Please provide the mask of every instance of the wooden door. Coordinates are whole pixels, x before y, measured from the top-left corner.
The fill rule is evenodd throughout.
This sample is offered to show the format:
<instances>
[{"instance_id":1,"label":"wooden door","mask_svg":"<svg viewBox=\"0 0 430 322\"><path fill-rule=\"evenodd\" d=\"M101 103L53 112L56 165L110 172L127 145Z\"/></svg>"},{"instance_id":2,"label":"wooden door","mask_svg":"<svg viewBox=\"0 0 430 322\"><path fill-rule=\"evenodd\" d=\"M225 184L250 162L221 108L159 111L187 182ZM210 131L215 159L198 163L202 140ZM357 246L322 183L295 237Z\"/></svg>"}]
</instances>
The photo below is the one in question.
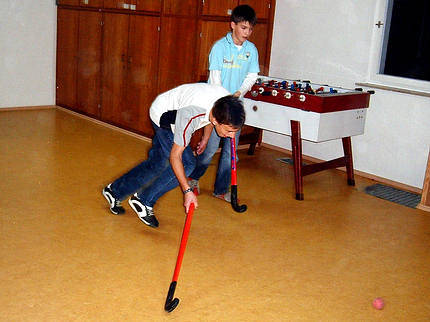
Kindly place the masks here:
<instances>
[{"instance_id":1,"label":"wooden door","mask_svg":"<svg viewBox=\"0 0 430 322\"><path fill-rule=\"evenodd\" d=\"M127 63L128 30L129 28L129 15L124 14L104 13L103 38L103 42L102 57L103 61L102 68L102 93L101 116L101 120L121 126L123 124L129 124L131 116L124 107L124 101L126 85Z\"/></svg>"},{"instance_id":2,"label":"wooden door","mask_svg":"<svg viewBox=\"0 0 430 322\"><path fill-rule=\"evenodd\" d=\"M135 1L136 6L136 10L153 11L160 12L161 10L161 1L163 0L132 0Z\"/></svg>"},{"instance_id":3,"label":"wooden door","mask_svg":"<svg viewBox=\"0 0 430 322\"><path fill-rule=\"evenodd\" d=\"M269 18L269 14L271 7L271 0L239 0L239 4L242 5L246 4L250 6L254 9L256 13L257 19L267 19Z\"/></svg>"},{"instance_id":4,"label":"wooden door","mask_svg":"<svg viewBox=\"0 0 430 322\"><path fill-rule=\"evenodd\" d=\"M266 24L261 23L257 23L249 39L256 46L258 51L259 57L260 74L262 74L267 75L268 71L268 65L266 65L267 51L267 39L268 25Z\"/></svg>"},{"instance_id":5,"label":"wooden door","mask_svg":"<svg viewBox=\"0 0 430 322\"><path fill-rule=\"evenodd\" d=\"M237 6L238 2L237 0L206 0L203 3L202 15L217 16L229 16L231 15L231 11Z\"/></svg>"},{"instance_id":6,"label":"wooden door","mask_svg":"<svg viewBox=\"0 0 430 322\"><path fill-rule=\"evenodd\" d=\"M217 21L202 21L201 27L200 40L200 45L198 63L198 70L197 72L198 80L207 80L209 73L208 68L209 58L209 54L211 49L215 42L225 36L230 30L230 26L229 22Z\"/></svg>"},{"instance_id":7,"label":"wooden door","mask_svg":"<svg viewBox=\"0 0 430 322\"><path fill-rule=\"evenodd\" d=\"M77 102L76 109L88 115L98 117L99 115L100 93L100 78L101 56L101 22L102 14L94 11L80 11L79 16L79 41L78 58L77 81Z\"/></svg>"},{"instance_id":8,"label":"wooden door","mask_svg":"<svg viewBox=\"0 0 430 322\"><path fill-rule=\"evenodd\" d=\"M198 1L194 0L184 0L180 1L174 0L164 0L164 13L166 14L185 15L194 16L197 14L198 6Z\"/></svg>"},{"instance_id":9,"label":"wooden door","mask_svg":"<svg viewBox=\"0 0 430 322\"><path fill-rule=\"evenodd\" d=\"M78 19L79 11L59 8L57 12L57 55L56 78L56 104L62 106L74 109L76 106L76 90L77 68L78 33Z\"/></svg>"},{"instance_id":10,"label":"wooden door","mask_svg":"<svg viewBox=\"0 0 430 322\"><path fill-rule=\"evenodd\" d=\"M160 47L160 59L158 77L159 75L159 82L158 93L163 92L179 85L196 81L196 73L197 69L196 62L197 58L196 45L197 22L195 18L179 17L170 17L162 17Z\"/></svg>"},{"instance_id":11,"label":"wooden door","mask_svg":"<svg viewBox=\"0 0 430 322\"><path fill-rule=\"evenodd\" d=\"M125 112L131 116L126 126L147 136L153 136L153 128L149 116L149 109L157 94L158 49L160 18L151 16L142 16L136 15L130 17L130 24L129 43L127 68L128 68L127 80L126 103L123 107Z\"/></svg>"}]
</instances>

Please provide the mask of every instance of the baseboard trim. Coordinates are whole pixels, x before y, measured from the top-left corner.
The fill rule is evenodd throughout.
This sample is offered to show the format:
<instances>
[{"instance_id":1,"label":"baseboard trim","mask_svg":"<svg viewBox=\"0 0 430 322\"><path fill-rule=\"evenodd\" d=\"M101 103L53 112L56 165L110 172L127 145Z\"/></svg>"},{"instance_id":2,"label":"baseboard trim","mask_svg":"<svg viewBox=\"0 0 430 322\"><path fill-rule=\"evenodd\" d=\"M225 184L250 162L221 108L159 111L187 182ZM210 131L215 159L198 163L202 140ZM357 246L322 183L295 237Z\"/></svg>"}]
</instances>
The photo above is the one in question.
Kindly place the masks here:
<instances>
[{"instance_id":1,"label":"baseboard trim","mask_svg":"<svg viewBox=\"0 0 430 322\"><path fill-rule=\"evenodd\" d=\"M422 189L391 180L371 174L354 169L354 174L368 179L373 180L386 185L403 190L419 194L422 194ZM292 155L292 151L287 149L278 147L267 143L262 143L262 146L267 147L267 148ZM303 155L303 159L311 163L325 162L325 160L318 159L307 155ZM346 172L346 170L343 166L343 168L339 168L335 169L341 171Z\"/></svg>"},{"instance_id":2,"label":"baseboard trim","mask_svg":"<svg viewBox=\"0 0 430 322\"><path fill-rule=\"evenodd\" d=\"M94 123L105 127L122 133L147 142L152 142L152 139L136 133L124 129L110 124L96 119L86 115L64 108L60 106L56 106L57 109L62 111L73 115L84 119Z\"/></svg>"},{"instance_id":3,"label":"baseboard trim","mask_svg":"<svg viewBox=\"0 0 430 322\"><path fill-rule=\"evenodd\" d=\"M16 111L31 110L35 110L50 109L54 109L58 106L52 105L43 105L39 106L32 106L14 107L8 107L0 108L0 112L5 111L3 112L10 111Z\"/></svg>"}]
</instances>

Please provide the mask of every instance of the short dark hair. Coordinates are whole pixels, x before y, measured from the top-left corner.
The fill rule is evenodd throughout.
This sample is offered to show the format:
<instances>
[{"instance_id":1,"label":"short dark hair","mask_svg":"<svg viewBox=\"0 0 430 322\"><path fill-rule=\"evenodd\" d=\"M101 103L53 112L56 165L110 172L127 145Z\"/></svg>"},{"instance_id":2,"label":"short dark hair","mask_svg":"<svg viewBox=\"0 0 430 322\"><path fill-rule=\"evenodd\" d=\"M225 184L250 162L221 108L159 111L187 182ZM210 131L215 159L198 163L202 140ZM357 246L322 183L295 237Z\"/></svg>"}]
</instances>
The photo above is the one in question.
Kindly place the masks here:
<instances>
[{"instance_id":1,"label":"short dark hair","mask_svg":"<svg viewBox=\"0 0 430 322\"><path fill-rule=\"evenodd\" d=\"M237 24L237 23L245 21L250 23L250 25L255 26L257 22L257 19L256 14L253 8L248 5L239 5L233 9L230 20L235 23Z\"/></svg>"},{"instance_id":2,"label":"short dark hair","mask_svg":"<svg viewBox=\"0 0 430 322\"><path fill-rule=\"evenodd\" d=\"M241 128L245 121L245 113L242 101L238 98L230 95L219 98L215 103L212 110L212 114L218 123L222 124L229 125L235 128Z\"/></svg>"}]
</instances>

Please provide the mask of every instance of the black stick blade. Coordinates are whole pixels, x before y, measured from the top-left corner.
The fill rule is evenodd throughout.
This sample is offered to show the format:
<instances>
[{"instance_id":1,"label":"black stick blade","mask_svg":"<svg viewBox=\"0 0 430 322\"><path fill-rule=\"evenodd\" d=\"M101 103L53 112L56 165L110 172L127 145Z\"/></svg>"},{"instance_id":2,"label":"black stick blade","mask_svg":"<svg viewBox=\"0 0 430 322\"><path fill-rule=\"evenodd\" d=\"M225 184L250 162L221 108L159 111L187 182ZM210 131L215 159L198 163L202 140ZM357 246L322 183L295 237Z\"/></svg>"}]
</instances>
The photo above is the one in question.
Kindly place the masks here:
<instances>
[{"instance_id":1,"label":"black stick blade","mask_svg":"<svg viewBox=\"0 0 430 322\"><path fill-rule=\"evenodd\" d=\"M237 185L231 185L231 204L234 211L241 213L246 211L247 210L247 206L245 204L241 205L238 204L237 195Z\"/></svg>"},{"instance_id":2,"label":"black stick blade","mask_svg":"<svg viewBox=\"0 0 430 322\"><path fill-rule=\"evenodd\" d=\"M175 291L177 282L176 281L172 281L174 282L171 282L166 300L164 310L170 313L171 312L176 308L179 303L179 299L177 298L173 298Z\"/></svg>"}]
</instances>

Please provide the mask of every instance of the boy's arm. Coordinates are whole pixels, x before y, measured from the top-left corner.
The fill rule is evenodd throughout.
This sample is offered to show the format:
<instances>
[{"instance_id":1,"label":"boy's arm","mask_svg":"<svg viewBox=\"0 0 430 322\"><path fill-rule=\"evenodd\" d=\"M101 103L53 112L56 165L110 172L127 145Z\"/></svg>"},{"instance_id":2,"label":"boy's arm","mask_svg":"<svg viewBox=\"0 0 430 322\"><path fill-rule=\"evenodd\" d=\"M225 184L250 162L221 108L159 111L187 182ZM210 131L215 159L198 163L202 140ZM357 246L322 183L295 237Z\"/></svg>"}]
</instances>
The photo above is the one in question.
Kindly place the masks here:
<instances>
[{"instance_id":1,"label":"boy's arm","mask_svg":"<svg viewBox=\"0 0 430 322\"><path fill-rule=\"evenodd\" d=\"M208 82L209 84L222 85L221 80L221 70L210 70Z\"/></svg>"},{"instance_id":2,"label":"boy's arm","mask_svg":"<svg viewBox=\"0 0 430 322\"><path fill-rule=\"evenodd\" d=\"M196 153L199 155L204 151L206 147L211 134L214 126L213 125L211 122L210 124L206 125L203 130L203 135L200 141L197 145Z\"/></svg>"},{"instance_id":3,"label":"boy's arm","mask_svg":"<svg viewBox=\"0 0 430 322\"><path fill-rule=\"evenodd\" d=\"M248 73L243 82L241 86L238 91L236 91L233 95L237 97L243 96L247 93L246 92L250 90L253 85L256 81L258 77L258 73Z\"/></svg>"},{"instance_id":4,"label":"boy's arm","mask_svg":"<svg viewBox=\"0 0 430 322\"><path fill-rule=\"evenodd\" d=\"M185 149L186 148L175 143L173 143L172 149L170 153L170 163L173 170L179 182L180 188L184 191L190 188L185 172L182 160L182 154ZM194 203L196 208L198 207L197 199L193 192L191 191L184 194L184 206L187 213L192 202Z\"/></svg>"}]
</instances>

